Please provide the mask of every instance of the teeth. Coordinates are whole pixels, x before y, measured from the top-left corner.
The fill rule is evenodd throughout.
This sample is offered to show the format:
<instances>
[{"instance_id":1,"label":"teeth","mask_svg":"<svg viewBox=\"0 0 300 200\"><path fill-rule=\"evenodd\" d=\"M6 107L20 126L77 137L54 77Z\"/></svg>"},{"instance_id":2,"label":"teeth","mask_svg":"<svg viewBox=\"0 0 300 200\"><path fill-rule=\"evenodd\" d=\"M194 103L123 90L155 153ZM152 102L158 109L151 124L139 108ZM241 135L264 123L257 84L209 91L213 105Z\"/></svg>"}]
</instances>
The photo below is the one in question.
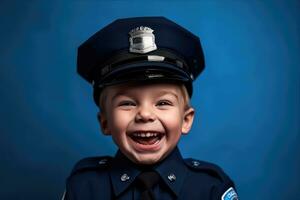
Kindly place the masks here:
<instances>
[{"instance_id":1,"label":"teeth","mask_svg":"<svg viewBox=\"0 0 300 200\"><path fill-rule=\"evenodd\" d=\"M152 133L149 132L145 133L133 133L133 136L136 137L157 137L158 135L158 133Z\"/></svg>"}]
</instances>

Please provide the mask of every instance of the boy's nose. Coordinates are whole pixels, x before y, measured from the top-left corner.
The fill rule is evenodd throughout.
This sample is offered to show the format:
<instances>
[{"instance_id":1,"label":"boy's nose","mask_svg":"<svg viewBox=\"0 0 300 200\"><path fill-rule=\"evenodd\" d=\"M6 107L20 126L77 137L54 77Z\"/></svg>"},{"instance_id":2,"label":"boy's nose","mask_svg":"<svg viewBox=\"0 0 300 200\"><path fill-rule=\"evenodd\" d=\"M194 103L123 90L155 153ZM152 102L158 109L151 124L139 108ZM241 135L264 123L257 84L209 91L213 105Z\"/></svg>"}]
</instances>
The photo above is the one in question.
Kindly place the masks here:
<instances>
[{"instance_id":1,"label":"boy's nose","mask_svg":"<svg viewBox=\"0 0 300 200\"><path fill-rule=\"evenodd\" d=\"M156 115L154 113L152 109L146 106L141 106L143 107L140 107L135 117L135 120L138 122L148 122L155 121L156 117Z\"/></svg>"}]
</instances>

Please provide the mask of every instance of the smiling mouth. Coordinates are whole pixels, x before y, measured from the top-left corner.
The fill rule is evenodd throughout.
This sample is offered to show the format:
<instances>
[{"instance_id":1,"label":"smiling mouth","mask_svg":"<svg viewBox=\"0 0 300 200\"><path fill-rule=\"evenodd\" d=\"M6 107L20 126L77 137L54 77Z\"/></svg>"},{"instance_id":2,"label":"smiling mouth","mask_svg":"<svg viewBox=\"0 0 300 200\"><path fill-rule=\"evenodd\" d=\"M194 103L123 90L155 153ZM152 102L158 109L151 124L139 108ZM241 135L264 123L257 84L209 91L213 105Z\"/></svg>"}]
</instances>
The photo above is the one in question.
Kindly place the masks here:
<instances>
[{"instance_id":1,"label":"smiling mouth","mask_svg":"<svg viewBox=\"0 0 300 200\"><path fill-rule=\"evenodd\" d=\"M163 133L155 132L135 132L131 134L130 137L132 140L140 144L147 145L152 145L158 143L164 135Z\"/></svg>"}]
</instances>

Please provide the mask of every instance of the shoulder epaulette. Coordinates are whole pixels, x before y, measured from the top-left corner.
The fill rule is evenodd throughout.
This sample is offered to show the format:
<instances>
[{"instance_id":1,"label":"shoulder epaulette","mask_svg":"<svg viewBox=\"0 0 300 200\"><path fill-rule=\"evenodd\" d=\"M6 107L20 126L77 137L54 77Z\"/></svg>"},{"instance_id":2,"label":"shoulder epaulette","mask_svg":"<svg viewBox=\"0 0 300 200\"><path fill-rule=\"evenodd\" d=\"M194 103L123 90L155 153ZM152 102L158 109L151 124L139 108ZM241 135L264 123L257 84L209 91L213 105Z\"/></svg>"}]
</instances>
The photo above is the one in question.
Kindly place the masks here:
<instances>
[{"instance_id":1,"label":"shoulder epaulette","mask_svg":"<svg viewBox=\"0 0 300 200\"><path fill-rule=\"evenodd\" d=\"M196 171L206 172L206 173L219 179L223 182L231 182L231 180L224 172L220 167L215 164L207 162L194 159L190 158L186 158L188 159L184 159L186 165L193 170Z\"/></svg>"},{"instance_id":2,"label":"shoulder epaulette","mask_svg":"<svg viewBox=\"0 0 300 200\"><path fill-rule=\"evenodd\" d=\"M73 174L80 172L87 170L92 170L96 169L107 168L108 167L110 162L112 158L113 157L107 156L103 156L99 157L90 157L82 159L76 163L71 173L71 175L75 175Z\"/></svg>"}]
</instances>

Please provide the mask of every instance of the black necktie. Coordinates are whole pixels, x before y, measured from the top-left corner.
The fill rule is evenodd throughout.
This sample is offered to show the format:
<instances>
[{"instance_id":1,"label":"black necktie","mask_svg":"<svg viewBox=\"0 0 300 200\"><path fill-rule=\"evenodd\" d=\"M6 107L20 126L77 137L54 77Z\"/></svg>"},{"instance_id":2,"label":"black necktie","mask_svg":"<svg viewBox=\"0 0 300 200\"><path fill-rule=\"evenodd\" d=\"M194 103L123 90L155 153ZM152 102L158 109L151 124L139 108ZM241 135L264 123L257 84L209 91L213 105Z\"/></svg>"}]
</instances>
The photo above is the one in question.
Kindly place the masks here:
<instances>
[{"instance_id":1,"label":"black necktie","mask_svg":"<svg viewBox=\"0 0 300 200\"><path fill-rule=\"evenodd\" d=\"M154 195L152 189L156 184L158 184L159 179L159 175L154 171L148 171L140 173L137 177L137 183L139 188L140 186L141 190L141 196L140 200L155 200Z\"/></svg>"}]
</instances>

